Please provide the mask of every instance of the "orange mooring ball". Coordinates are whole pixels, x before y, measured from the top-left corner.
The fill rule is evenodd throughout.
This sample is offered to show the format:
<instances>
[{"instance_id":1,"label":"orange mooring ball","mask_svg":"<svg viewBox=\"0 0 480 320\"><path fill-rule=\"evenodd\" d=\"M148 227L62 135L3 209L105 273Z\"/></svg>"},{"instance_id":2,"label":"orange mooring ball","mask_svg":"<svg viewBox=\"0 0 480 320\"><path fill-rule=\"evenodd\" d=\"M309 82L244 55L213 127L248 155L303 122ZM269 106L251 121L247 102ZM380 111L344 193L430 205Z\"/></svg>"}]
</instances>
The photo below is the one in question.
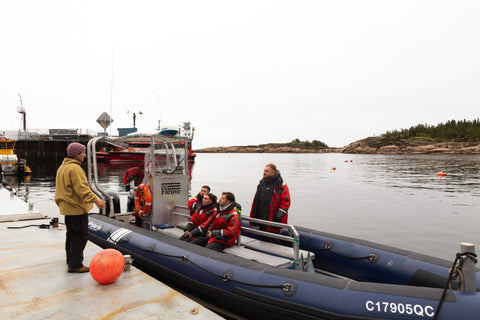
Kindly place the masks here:
<instances>
[{"instance_id":1,"label":"orange mooring ball","mask_svg":"<svg viewBox=\"0 0 480 320\"><path fill-rule=\"evenodd\" d=\"M119 278L123 271L125 263L123 255L117 250L113 249L105 249L95 254L91 261L89 266L91 275L93 279L102 284L107 284L112 283Z\"/></svg>"}]
</instances>

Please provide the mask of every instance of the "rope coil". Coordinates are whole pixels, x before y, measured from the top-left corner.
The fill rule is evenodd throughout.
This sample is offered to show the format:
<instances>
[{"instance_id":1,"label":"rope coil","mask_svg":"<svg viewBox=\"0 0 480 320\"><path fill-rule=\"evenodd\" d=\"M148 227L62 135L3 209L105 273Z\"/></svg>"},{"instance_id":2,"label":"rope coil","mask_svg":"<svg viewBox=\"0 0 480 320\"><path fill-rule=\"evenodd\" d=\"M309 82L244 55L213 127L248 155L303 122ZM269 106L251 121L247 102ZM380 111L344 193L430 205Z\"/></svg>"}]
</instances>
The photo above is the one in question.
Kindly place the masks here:
<instances>
[{"instance_id":1,"label":"rope coil","mask_svg":"<svg viewBox=\"0 0 480 320\"><path fill-rule=\"evenodd\" d=\"M461 269L463 266L463 262L465 258L469 258L476 262L477 262L477 256L475 253L467 252L463 253L457 253L454 261L452 266L449 270L449 276L437 308L433 318L433 320L437 320L442 306L446 296L447 289L452 289L453 284L453 280L460 278L459 283L459 289L464 291L465 286L463 272ZM460 260L459 266L456 263ZM463 289L462 288L463 285Z\"/></svg>"}]
</instances>

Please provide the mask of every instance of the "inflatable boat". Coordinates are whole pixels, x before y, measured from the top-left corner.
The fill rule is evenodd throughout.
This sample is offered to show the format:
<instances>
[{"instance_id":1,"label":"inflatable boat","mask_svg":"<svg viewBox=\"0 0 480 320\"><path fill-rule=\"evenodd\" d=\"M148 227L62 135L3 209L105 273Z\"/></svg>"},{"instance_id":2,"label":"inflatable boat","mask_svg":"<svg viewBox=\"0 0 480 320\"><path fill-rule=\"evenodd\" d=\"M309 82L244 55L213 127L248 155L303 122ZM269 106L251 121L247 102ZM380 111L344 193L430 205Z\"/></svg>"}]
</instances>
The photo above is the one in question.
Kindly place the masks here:
<instances>
[{"instance_id":1,"label":"inflatable boat","mask_svg":"<svg viewBox=\"0 0 480 320\"><path fill-rule=\"evenodd\" d=\"M195 299L220 314L231 318L250 319L478 319L480 314L480 271L475 268L476 258L473 244L464 243L462 252L457 253L455 261L448 261L374 243L295 226L242 217L242 232L235 245L221 253L177 239L183 234L182 226L188 218L189 166L183 164L188 155L188 145L178 158L178 149L169 148L169 141L163 141L164 151L175 150L176 154L161 162L148 160L155 159L156 150L152 146L149 156L145 158L145 176L141 190L136 192L135 212L120 213L110 210L89 216L89 240L104 248L114 248L133 257L134 265L167 284ZM92 189L110 202L108 208L115 208L114 197L99 188L95 168L95 138L88 144L88 176ZM270 224L283 228L280 234L267 233L249 226L249 222L256 224ZM165 136L152 137L152 145L157 144ZM264 241L265 237L272 237L275 241Z\"/></svg>"}]
</instances>

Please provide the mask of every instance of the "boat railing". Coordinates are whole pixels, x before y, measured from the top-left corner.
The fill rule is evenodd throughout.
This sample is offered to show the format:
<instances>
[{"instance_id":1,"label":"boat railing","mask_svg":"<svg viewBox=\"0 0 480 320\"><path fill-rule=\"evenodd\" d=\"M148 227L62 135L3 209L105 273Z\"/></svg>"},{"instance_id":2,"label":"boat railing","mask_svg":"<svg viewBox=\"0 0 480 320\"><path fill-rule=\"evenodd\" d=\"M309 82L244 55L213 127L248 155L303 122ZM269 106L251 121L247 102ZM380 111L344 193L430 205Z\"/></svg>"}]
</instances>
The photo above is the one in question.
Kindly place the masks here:
<instances>
[{"instance_id":1,"label":"boat railing","mask_svg":"<svg viewBox=\"0 0 480 320\"><path fill-rule=\"evenodd\" d=\"M96 142L104 137L96 137L91 139L90 139L87 145L87 165L88 163L87 174L88 182L91 189L100 199L109 201L110 209L109 216L114 216L114 208L113 201L112 197L107 194L100 186L98 180L97 160L96 155ZM101 209L103 214L106 215L106 209Z\"/></svg>"},{"instance_id":2,"label":"boat railing","mask_svg":"<svg viewBox=\"0 0 480 320\"><path fill-rule=\"evenodd\" d=\"M250 233L255 234L262 236L280 240L286 241L291 243L294 251L294 257L295 261L299 261L300 257L300 245L299 234L294 225L276 222L260 219L249 217L243 217L242 215L241 219L248 221L255 224L260 224L280 228L287 228L289 234L288 236L270 232L265 231L253 228L243 227L242 225L242 229Z\"/></svg>"},{"instance_id":3,"label":"boat railing","mask_svg":"<svg viewBox=\"0 0 480 320\"><path fill-rule=\"evenodd\" d=\"M283 235L252 228L242 226L241 229L246 232L270 238L286 241L291 243L294 251L294 260L299 262L300 256L300 249L299 234L294 225L281 223L265 220L248 217L245 217L239 214L240 220L248 221L252 223L257 224L267 225L279 228L287 228L290 235ZM189 210L187 206L180 205L176 205L173 209L173 216L181 217L185 218L190 219L190 214L179 211L179 209L184 210ZM239 246L241 245L241 235L239 234L236 244Z\"/></svg>"}]
</instances>

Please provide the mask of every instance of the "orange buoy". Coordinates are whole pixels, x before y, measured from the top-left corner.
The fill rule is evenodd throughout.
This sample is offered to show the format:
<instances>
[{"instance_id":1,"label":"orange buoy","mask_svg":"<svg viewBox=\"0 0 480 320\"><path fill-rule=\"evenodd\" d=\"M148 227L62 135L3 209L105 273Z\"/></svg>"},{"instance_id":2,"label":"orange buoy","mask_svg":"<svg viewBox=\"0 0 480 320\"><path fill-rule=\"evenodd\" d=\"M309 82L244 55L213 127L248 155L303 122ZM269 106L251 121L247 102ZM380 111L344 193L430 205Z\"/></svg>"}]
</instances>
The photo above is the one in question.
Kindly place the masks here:
<instances>
[{"instance_id":1,"label":"orange buoy","mask_svg":"<svg viewBox=\"0 0 480 320\"><path fill-rule=\"evenodd\" d=\"M125 263L123 255L117 250L113 249L105 249L95 254L91 261L89 266L91 275L93 279L102 284L107 284L112 283L118 279L122 273L124 269Z\"/></svg>"},{"instance_id":2,"label":"orange buoy","mask_svg":"<svg viewBox=\"0 0 480 320\"><path fill-rule=\"evenodd\" d=\"M330 169L332 170L336 170L336 167L331 167Z\"/></svg>"},{"instance_id":3,"label":"orange buoy","mask_svg":"<svg viewBox=\"0 0 480 320\"><path fill-rule=\"evenodd\" d=\"M447 174L448 173L444 172L441 171L436 174L440 177L447 176Z\"/></svg>"}]
</instances>

